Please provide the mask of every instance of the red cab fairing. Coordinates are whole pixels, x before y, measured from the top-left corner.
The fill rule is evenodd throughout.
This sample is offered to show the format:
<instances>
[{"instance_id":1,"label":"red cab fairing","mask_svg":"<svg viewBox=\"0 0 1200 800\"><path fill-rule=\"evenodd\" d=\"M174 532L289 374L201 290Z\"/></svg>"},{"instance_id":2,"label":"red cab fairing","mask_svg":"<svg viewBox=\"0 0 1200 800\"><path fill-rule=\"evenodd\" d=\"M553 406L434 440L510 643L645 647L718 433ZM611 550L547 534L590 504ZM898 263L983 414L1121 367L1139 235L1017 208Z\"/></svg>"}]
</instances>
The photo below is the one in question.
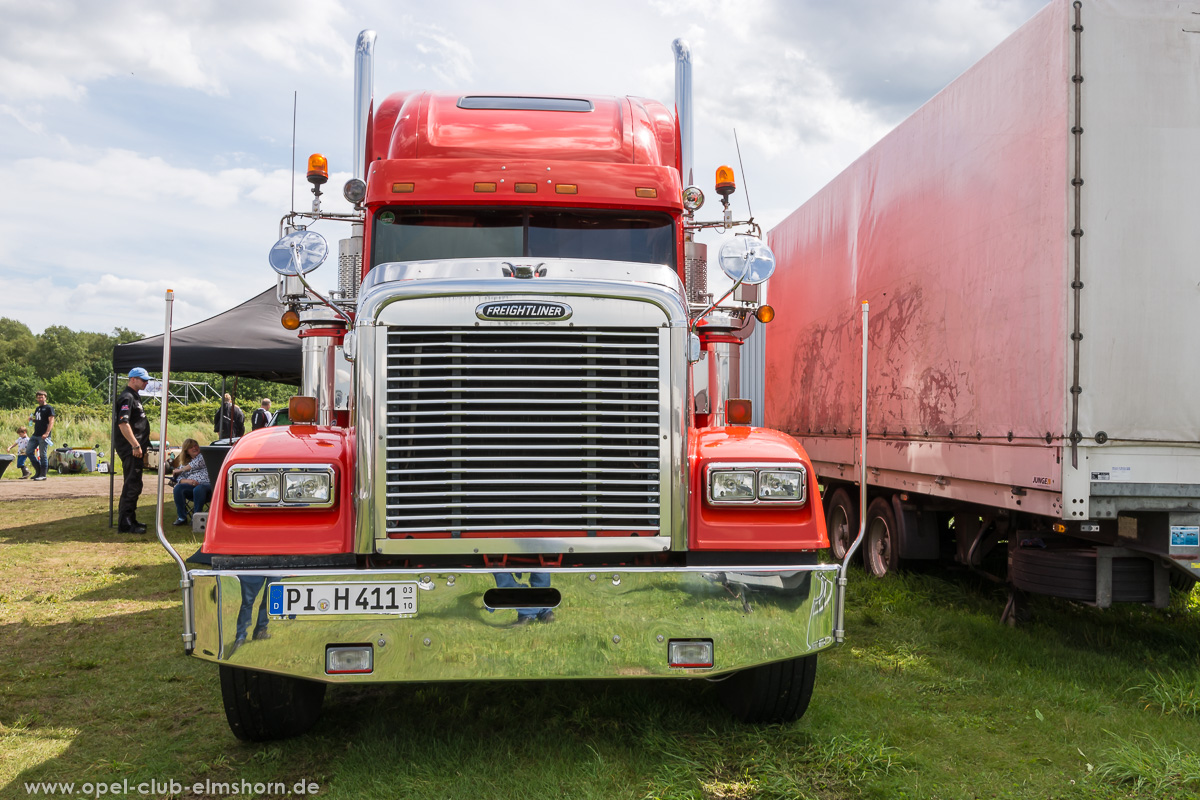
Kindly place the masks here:
<instances>
[{"instance_id":1,"label":"red cab fairing","mask_svg":"<svg viewBox=\"0 0 1200 800\"><path fill-rule=\"evenodd\" d=\"M815 550L829 547L815 471L802 447L791 436L769 429L738 426L692 429L689 441L690 488L689 511L689 550L770 551ZM800 506L788 505L772 506L768 504L725 506L712 505L707 499L707 465L722 464L769 465L802 464L806 474L806 502Z\"/></svg>"},{"instance_id":2,"label":"red cab fairing","mask_svg":"<svg viewBox=\"0 0 1200 800\"><path fill-rule=\"evenodd\" d=\"M206 553L225 555L320 555L353 552L354 515L352 502L354 445L353 430L302 425L264 429L250 434L237 443L223 464L211 503L211 515L203 548ZM331 465L334 471L334 504L328 508L230 508L226 502L228 473L231 467L256 464Z\"/></svg>"}]
</instances>

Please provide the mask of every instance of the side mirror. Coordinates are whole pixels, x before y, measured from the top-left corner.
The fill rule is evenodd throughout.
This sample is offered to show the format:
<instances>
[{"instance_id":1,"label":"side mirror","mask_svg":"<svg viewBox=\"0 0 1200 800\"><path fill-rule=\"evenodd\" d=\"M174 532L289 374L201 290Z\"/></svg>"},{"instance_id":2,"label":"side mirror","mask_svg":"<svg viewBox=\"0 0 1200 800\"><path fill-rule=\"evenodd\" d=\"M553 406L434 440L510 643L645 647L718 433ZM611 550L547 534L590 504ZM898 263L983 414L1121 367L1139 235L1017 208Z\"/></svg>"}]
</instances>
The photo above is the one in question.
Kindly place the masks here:
<instances>
[{"instance_id":1,"label":"side mirror","mask_svg":"<svg viewBox=\"0 0 1200 800\"><path fill-rule=\"evenodd\" d=\"M720 247L719 263L723 273L735 282L741 279L743 284L758 285L769 279L773 273L775 266L775 257L768 245L755 237L745 236L737 236Z\"/></svg>"},{"instance_id":2,"label":"side mirror","mask_svg":"<svg viewBox=\"0 0 1200 800\"><path fill-rule=\"evenodd\" d=\"M281 238L269 251L269 262L273 270L284 276L303 275L316 269L327 259L329 247L325 239L320 233L308 230L297 230Z\"/></svg>"}]
</instances>

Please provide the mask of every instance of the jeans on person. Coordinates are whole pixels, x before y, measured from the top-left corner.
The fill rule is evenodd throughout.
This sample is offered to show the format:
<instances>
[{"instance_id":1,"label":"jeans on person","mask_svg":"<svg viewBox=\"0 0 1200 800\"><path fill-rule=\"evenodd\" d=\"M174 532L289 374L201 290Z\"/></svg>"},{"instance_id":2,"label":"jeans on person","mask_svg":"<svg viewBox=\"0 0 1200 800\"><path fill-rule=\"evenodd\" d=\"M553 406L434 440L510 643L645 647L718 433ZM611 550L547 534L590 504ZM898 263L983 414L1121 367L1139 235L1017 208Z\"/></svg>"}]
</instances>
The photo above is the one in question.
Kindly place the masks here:
<instances>
[{"instance_id":1,"label":"jeans on person","mask_svg":"<svg viewBox=\"0 0 1200 800\"><path fill-rule=\"evenodd\" d=\"M185 519L188 512L186 500L192 499L192 514L202 510L208 499L208 495L211 488L209 484L198 484L194 485L181 483L177 483L173 490L178 519Z\"/></svg>"},{"instance_id":2,"label":"jeans on person","mask_svg":"<svg viewBox=\"0 0 1200 800\"><path fill-rule=\"evenodd\" d=\"M524 573L492 573L498 588L517 588L526 586L518 580ZM518 622L542 617L551 611L550 608L518 608ZM546 588L550 586L550 574L543 572L530 572L529 577L529 587L536 588Z\"/></svg>"},{"instance_id":3,"label":"jeans on person","mask_svg":"<svg viewBox=\"0 0 1200 800\"><path fill-rule=\"evenodd\" d=\"M26 451L30 462L34 469L43 475L48 469L48 441L50 437L36 436L31 436ZM40 451L40 459L38 454Z\"/></svg>"},{"instance_id":4,"label":"jeans on person","mask_svg":"<svg viewBox=\"0 0 1200 800\"><path fill-rule=\"evenodd\" d=\"M268 578L264 576L238 576L241 587L241 603L236 621L236 632L235 639L246 639L256 597L263 590ZM255 632L266 630L268 623L268 600L265 594L259 607L255 628Z\"/></svg>"}]
</instances>

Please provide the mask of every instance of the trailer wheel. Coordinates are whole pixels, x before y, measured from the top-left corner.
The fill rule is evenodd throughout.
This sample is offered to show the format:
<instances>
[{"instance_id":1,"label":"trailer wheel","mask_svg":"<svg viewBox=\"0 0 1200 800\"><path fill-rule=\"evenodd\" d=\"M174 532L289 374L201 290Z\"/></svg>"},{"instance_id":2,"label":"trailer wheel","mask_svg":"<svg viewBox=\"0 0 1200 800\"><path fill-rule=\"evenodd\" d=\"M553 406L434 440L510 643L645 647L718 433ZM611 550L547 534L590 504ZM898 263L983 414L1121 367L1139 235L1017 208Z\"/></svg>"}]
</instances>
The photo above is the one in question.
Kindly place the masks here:
<instances>
[{"instance_id":1,"label":"trailer wheel","mask_svg":"<svg viewBox=\"0 0 1200 800\"><path fill-rule=\"evenodd\" d=\"M885 497L877 497L868 505L866 529L864 540L864 561L869 571L876 577L881 578L898 569L899 564L896 520L889 499Z\"/></svg>"},{"instance_id":2,"label":"trailer wheel","mask_svg":"<svg viewBox=\"0 0 1200 800\"><path fill-rule=\"evenodd\" d=\"M832 555L836 561L841 562L857 534L858 525L857 510L845 488L838 488L830 494L825 510L827 530L830 542Z\"/></svg>"},{"instance_id":3,"label":"trailer wheel","mask_svg":"<svg viewBox=\"0 0 1200 800\"><path fill-rule=\"evenodd\" d=\"M241 740L259 742L298 736L308 731L318 719L327 686L322 683L221 665L219 669L223 701L228 724L234 735Z\"/></svg>"},{"instance_id":4,"label":"trailer wheel","mask_svg":"<svg viewBox=\"0 0 1200 800\"><path fill-rule=\"evenodd\" d=\"M750 723L792 722L803 716L811 700L817 669L817 654L805 656L742 670L719 684L720 697L727 709L740 721Z\"/></svg>"}]
</instances>

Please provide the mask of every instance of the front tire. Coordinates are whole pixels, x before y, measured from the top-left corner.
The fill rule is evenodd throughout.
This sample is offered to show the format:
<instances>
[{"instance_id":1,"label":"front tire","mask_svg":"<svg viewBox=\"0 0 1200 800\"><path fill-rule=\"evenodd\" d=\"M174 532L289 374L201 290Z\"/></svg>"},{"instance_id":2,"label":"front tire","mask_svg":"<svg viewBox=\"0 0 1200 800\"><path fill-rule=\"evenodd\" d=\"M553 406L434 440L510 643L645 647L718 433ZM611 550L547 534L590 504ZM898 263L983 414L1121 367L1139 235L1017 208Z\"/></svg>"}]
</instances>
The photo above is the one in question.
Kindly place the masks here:
<instances>
[{"instance_id":1,"label":"front tire","mask_svg":"<svg viewBox=\"0 0 1200 800\"><path fill-rule=\"evenodd\" d=\"M241 740L259 742L293 737L307 732L319 717L327 685L322 683L221 665L219 669L222 694L228 724L235 736Z\"/></svg>"},{"instance_id":2,"label":"front tire","mask_svg":"<svg viewBox=\"0 0 1200 800\"><path fill-rule=\"evenodd\" d=\"M831 493L825 510L827 531L833 558L839 563L843 560L858 532L858 512L845 488L838 488Z\"/></svg>"},{"instance_id":3,"label":"front tire","mask_svg":"<svg viewBox=\"0 0 1200 800\"><path fill-rule=\"evenodd\" d=\"M805 656L742 670L719 684L721 700L734 717L745 723L793 722L803 716L810 702L814 686L817 667L817 654Z\"/></svg>"},{"instance_id":4,"label":"front tire","mask_svg":"<svg viewBox=\"0 0 1200 800\"><path fill-rule=\"evenodd\" d=\"M871 574L878 578L882 578L899 567L897 526L890 499L885 497L879 497L872 501L867 510L867 524L864 545L864 559L867 567Z\"/></svg>"}]
</instances>

